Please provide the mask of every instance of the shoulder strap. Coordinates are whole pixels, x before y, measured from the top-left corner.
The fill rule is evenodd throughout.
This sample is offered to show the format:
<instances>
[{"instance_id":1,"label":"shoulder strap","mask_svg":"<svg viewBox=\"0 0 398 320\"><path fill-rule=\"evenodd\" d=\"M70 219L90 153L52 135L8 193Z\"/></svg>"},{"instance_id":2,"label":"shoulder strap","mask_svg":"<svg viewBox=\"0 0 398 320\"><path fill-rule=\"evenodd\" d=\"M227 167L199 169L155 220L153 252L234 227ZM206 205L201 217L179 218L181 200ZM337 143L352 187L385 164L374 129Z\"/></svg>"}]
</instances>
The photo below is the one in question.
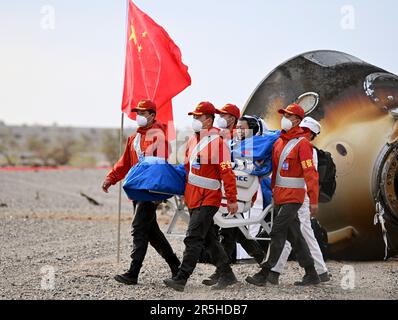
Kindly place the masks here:
<instances>
[{"instance_id":1,"label":"shoulder strap","mask_svg":"<svg viewBox=\"0 0 398 320\"><path fill-rule=\"evenodd\" d=\"M203 137L195 147L192 152L192 153L190 157L190 168L192 167L192 163L200 152L208 145L217 138L220 136L216 135L209 135L211 136L207 136Z\"/></svg>"},{"instance_id":2,"label":"shoulder strap","mask_svg":"<svg viewBox=\"0 0 398 320\"><path fill-rule=\"evenodd\" d=\"M218 180L200 176L193 173L192 170L192 165L195 159L200 152L208 145L218 137L216 134L211 136L207 136L201 139L199 143L195 147L190 157L189 164L188 182L193 185L203 188L213 190L217 190L221 188L221 184Z\"/></svg>"},{"instance_id":3,"label":"shoulder strap","mask_svg":"<svg viewBox=\"0 0 398 320\"><path fill-rule=\"evenodd\" d=\"M299 142L306 138L303 137L299 137L301 138L296 138L289 141L285 146L280 157L277 171L276 176L276 186L287 188L305 188L305 182L304 178L282 177L280 174L281 168L287 157L294 148L296 146L300 143Z\"/></svg>"},{"instance_id":4,"label":"shoulder strap","mask_svg":"<svg viewBox=\"0 0 398 320\"><path fill-rule=\"evenodd\" d=\"M281 168L283 163L291 152L298 144L298 143L304 139L306 139L303 137L299 137L301 138L296 138L289 141L285 146L281 154L278 167L278 172L279 172Z\"/></svg>"}]
</instances>

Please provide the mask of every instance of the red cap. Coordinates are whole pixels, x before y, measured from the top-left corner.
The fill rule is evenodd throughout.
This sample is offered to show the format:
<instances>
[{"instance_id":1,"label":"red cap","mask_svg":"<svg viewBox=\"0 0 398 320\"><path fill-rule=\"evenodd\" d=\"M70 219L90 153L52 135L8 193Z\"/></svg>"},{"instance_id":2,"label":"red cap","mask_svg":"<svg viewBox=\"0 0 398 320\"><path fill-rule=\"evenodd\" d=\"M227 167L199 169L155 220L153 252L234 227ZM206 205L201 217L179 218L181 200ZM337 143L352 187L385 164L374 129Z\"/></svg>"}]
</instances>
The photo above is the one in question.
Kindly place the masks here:
<instances>
[{"instance_id":1,"label":"red cap","mask_svg":"<svg viewBox=\"0 0 398 320\"><path fill-rule=\"evenodd\" d=\"M236 119L239 119L240 117L240 110L236 105L230 104L226 104L223 108L220 109L216 109L216 113L221 114L229 114L233 115Z\"/></svg>"},{"instance_id":2,"label":"red cap","mask_svg":"<svg viewBox=\"0 0 398 320\"><path fill-rule=\"evenodd\" d=\"M211 114L213 115L218 112L217 111L212 103L208 102L202 102L198 104L194 111L188 113L188 115L195 115L200 116L206 114Z\"/></svg>"},{"instance_id":3,"label":"red cap","mask_svg":"<svg viewBox=\"0 0 398 320\"><path fill-rule=\"evenodd\" d=\"M141 100L138 104L137 107L132 109L131 112L144 111L152 111L156 112L156 105L153 101L143 99L145 100Z\"/></svg>"},{"instance_id":4,"label":"red cap","mask_svg":"<svg viewBox=\"0 0 398 320\"><path fill-rule=\"evenodd\" d=\"M293 104L295 103L291 104L284 109L280 109L279 108L278 113L283 114L287 113L293 115L295 115L303 119L305 115L305 113L302 107L297 104Z\"/></svg>"}]
</instances>

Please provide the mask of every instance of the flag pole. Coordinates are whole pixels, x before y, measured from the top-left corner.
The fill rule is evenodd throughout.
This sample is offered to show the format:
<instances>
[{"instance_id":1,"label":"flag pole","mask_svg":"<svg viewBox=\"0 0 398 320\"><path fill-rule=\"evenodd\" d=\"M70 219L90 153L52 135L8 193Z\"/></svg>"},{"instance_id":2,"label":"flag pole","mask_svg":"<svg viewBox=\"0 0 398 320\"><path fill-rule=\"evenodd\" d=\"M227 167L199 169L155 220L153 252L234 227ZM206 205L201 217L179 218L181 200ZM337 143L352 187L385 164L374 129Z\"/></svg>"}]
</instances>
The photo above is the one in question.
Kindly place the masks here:
<instances>
[{"instance_id":1,"label":"flag pole","mask_svg":"<svg viewBox=\"0 0 398 320\"><path fill-rule=\"evenodd\" d=\"M121 203L122 185L122 181L120 181L119 184L118 205L118 217L117 238L117 264L121 263L120 262L120 245L121 223ZM123 149L123 142L124 120L124 113L122 110L121 119L121 124L119 136L119 157L123 156L122 155ZM131 0L126 0L126 15L125 19L126 31L127 33L128 25L129 2ZM126 47L124 51L125 53L126 51Z\"/></svg>"},{"instance_id":2,"label":"flag pole","mask_svg":"<svg viewBox=\"0 0 398 320\"><path fill-rule=\"evenodd\" d=\"M121 224L121 203L122 185L122 181L120 181L119 184L118 206L118 218L117 239L117 262L119 265L120 259L120 244ZM122 152L123 139L124 123L124 114L122 111L121 120L121 126L119 136L119 154L121 158Z\"/></svg>"}]
</instances>

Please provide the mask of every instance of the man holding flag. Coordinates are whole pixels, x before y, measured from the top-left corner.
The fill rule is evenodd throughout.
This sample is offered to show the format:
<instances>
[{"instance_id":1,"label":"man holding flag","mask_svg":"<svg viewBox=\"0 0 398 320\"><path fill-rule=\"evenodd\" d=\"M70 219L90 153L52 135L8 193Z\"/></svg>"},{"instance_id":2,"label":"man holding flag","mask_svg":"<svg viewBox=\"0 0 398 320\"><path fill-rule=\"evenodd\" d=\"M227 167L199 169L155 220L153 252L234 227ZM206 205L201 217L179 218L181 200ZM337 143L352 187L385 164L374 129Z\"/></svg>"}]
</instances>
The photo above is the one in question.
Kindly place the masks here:
<instances>
[{"instance_id":1,"label":"man holding flag","mask_svg":"<svg viewBox=\"0 0 398 320\"><path fill-rule=\"evenodd\" d=\"M123 155L107 176L103 184L103 188L104 192L108 192L109 187L123 179L131 168L138 163L141 158L145 156L155 156L167 159L169 150L167 141L165 138L165 126L159 123L155 120L156 114L156 106L151 100L142 100L131 112L137 112L137 121L139 128L136 134L128 138L127 144ZM126 273L115 276L115 280L128 285L137 284L138 276L147 251L149 242L155 249L167 262L171 270L172 275L176 275L180 264L179 260L173 251L169 243L160 229L156 219L156 211L157 203L146 201L133 201L136 208L135 216L132 224L133 250L131 254L132 261L129 269Z\"/></svg>"},{"instance_id":2,"label":"man holding flag","mask_svg":"<svg viewBox=\"0 0 398 320\"><path fill-rule=\"evenodd\" d=\"M145 156L155 156L167 159L170 150L168 140L175 136L171 99L192 83L187 66L182 63L181 52L165 30L139 9L129 0L128 5L128 14L125 77L122 107L122 111L132 119L136 119L139 128L136 134L129 138L123 155L107 176L102 186L104 192L108 192L109 187L124 179L129 170ZM133 248L131 256L132 260L129 270L125 273L114 278L118 281L127 284L136 284L139 272L147 250L149 242L169 265L173 276L177 273L180 262L160 229L156 220L156 204L148 201L134 201L137 208L132 226ZM167 130L165 124L170 125Z\"/></svg>"}]
</instances>

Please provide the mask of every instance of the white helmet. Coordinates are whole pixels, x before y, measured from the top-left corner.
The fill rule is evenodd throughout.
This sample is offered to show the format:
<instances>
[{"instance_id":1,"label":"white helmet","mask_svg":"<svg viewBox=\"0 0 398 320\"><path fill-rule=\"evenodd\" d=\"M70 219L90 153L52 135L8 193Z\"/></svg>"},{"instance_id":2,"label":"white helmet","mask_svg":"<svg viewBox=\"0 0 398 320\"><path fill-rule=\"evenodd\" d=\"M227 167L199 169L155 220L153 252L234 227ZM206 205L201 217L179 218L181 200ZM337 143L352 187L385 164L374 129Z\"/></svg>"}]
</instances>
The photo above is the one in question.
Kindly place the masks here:
<instances>
[{"instance_id":1,"label":"white helmet","mask_svg":"<svg viewBox=\"0 0 398 320\"><path fill-rule=\"evenodd\" d=\"M251 116L247 115L245 115L241 117L244 118L254 119L255 120L258 127L258 130L256 134L254 135L258 136L262 136L266 135L266 134L269 129L265 121L261 118L256 115Z\"/></svg>"},{"instance_id":2,"label":"white helmet","mask_svg":"<svg viewBox=\"0 0 398 320\"><path fill-rule=\"evenodd\" d=\"M321 130L321 126L319 122L311 117L305 117L300 124L300 127L307 128L308 128L314 133L317 135L319 134Z\"/></svg>"},{"instance_id":3,"label":"white helmet","mask_svg":"<svg viewBox=\"0 0 398 320\"><path fill-rule=\"evenodd\" d=\"M256 135L258 136L262 136L265 135L268 130L269 130L267 125L265 121L261 118L257 116L254 116L254 117L257 121L258 127L259 125L259 130Z\"/></svg>"}]
</instances>

